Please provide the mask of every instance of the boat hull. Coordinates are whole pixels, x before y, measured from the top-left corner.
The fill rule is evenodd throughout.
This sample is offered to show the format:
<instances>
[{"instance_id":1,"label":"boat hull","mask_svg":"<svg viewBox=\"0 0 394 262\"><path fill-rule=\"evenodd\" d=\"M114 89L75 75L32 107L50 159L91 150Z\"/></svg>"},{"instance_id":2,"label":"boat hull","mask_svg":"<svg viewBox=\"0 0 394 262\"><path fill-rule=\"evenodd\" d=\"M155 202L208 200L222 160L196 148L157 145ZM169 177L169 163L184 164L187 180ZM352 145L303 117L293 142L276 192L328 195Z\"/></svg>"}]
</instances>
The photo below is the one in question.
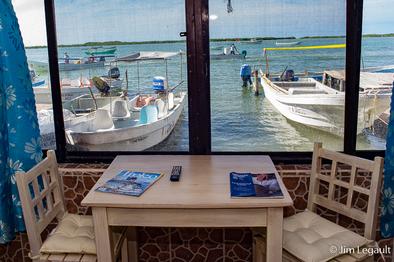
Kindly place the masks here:
<instances>
[{"instance_id":1,"label":"boat hull","mask_svg":"<svg viewBox=\"0 0 394 262\"><path fill-rule=\"evenodd\" d=\"M91 93L87 87L62 87L61 92L62 100L63 102L71 100L79 96ZM33 88L34 93L36 102L38 104L52 104L52 97L50 88L47 86L43 86L45 87L37 87ZM96 93L95 88L92 88L92 91Z\"/></svg>"},{"instance_id":2,"label":"boat hull","mask_svg":"<svg viewBox=\"0 0 394 262\"><path fill-rule=\"evenodd\" d=\"M77 145L85 150L94 151L122 150L127 151L142 151L152 147L158 144L167 138L173 130L184 108L186 94L182 92L179 102L175 107L168 115L151 124L133 126L131 127L120 128L98 132L78 132L66 131L71 144ZM92 113L90 116L95 117Z\"/></svg>"},{"instance_id":3,"label":"boat hull","mask_svg":"<svg viewBox=\"0 0 394 262\"><path fill-rule=\"evenodd\" d=\"M245 59L245 55L241 54L229 54L227 55L223 54L213 54L212 56L211 54L211 59L216 60L220 60L237 59Z\"/></svg>"},{"instance_id":4,"label":"boat hull","mask_svg":"<svg viewBox=\"0 0 394 262\"><path fill-rule=\"evenodd\" d=\"M99 62L87 63L82 63L78 64L74 63L59 63L59 70L62 71L69 71L78 70L82 70L99 67L104 67L105 63L104 61L97 61Z\"/></svg>"},{"instance_id":5,"label":"boat hull","mask_svg":"<svg viewBox=\"0 0 394 262\"><path fill-rule=\"evenodd\" d=\"M287 47L296 46L300 44L302 42L296 41L298 42L276 42L276 46L283 47Z\"/></svg>"},{"instance_id":6,"label":"boat hull","mask_svg":"<svg viewBox=\"0 0 394 262\"><path fill-rule=\"evenodd\" d=\"M298 123L331 133L338 136L343 136L344 132L344 120L345 92L337 92L333 94L314 94L292 95L279 92L271 81L265 77L261 77L261 81L264 91L265 96L270 102L283 116L292 121ZM362 133L363 129L372 126L375 119L389 107L390 98L391 94L386 94L377 96L360 93L358 116L358 124L357 133Z\"/></svg>"}]
</instances>

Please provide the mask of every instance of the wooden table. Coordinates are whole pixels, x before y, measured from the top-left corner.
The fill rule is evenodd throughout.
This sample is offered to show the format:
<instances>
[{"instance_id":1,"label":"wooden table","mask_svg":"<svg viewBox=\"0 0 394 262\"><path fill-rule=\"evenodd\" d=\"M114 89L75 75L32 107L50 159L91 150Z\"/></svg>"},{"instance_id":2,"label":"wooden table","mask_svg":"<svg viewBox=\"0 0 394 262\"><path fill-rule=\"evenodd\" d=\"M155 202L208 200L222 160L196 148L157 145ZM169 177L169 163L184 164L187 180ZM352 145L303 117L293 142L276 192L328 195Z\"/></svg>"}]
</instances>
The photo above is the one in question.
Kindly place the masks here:
<instances>
[{"instance_id":1,"label":"wooden table","mask_svg":"<svg viewBox=\"0 0 394 262\"><path fill-rule=\"evenodd\" d=\"M92 207L97 249L98 261L109 262L114 261L110 236L110 226L124 226L135 227L139 226L158 227L236 227L267 228L267 242L266 254L268 262L279 261L282 254L282 239L283 207L289 206L293 203L269 156L231 156L151 155L133 155L131 156L118 156L104 173L94 187L82 201L82 205ZM230 198L229 174L231 171L244 172L275 172L284 195L282 199ZM140 197L135 197L96 192L95 188L103 184L123 169L148 172L158 172L166 174ZM180 182L170 182L169 177L173 165L181 165L183 168Z\"/></svg>"}]
</instances>

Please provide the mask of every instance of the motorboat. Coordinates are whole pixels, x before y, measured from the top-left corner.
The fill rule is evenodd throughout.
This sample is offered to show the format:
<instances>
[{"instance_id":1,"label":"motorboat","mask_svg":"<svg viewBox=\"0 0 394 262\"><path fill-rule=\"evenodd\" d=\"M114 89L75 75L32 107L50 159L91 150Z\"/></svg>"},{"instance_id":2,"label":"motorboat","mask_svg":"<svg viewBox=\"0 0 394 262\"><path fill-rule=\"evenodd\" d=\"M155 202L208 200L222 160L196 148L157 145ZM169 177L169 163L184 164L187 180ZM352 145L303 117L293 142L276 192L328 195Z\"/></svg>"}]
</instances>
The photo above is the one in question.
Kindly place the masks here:
<instances>
[{"instance_id":1,"label":"motorboat","mask_svg":"<svg viewBox=\"0 0 394 262\"><path fill-rule=\"evenodd\" d=\"M180 92L177 94L170 92L164 96L149 97L149 102L141 106L137 102L148 98L141 95L138 95L131 99L123 98L114 99L111 103L90 113L74 119L66 130L67 139L68 143L89 150L101 151L104 150L118 150L117 145L122 144L125 150L136 151L140 151L148 149L161 142L168 137L174 128L183 110L185 104L186 92ZM126 143L129 147L124 147Z\"/></svg>"},{"instance_id":2,"label":"motorboat","mask_svg":"<svg viewBox=\"0 0 394 262\"><path fill-rule=\"evenodd\" d=\"M88 78L79 78L77 79L62 79L60 84L61 90L62 101L67 101L79 96L86 94L90 92L89 90L92 86ZM51 90L50 85L41 85L33 87L33 91L35 96L36 104L51 104L52 102Z\"/></svg>"},{"instance_id":3,"label":"motorboat","mask_svg":"<svg viewBox=\"0 0 394 262\"><path fill-rule=\"evenodd\" d=\"M285 47L296 46L301 44L301 41L293 41L291 42L277 42L275 43L277 47L278 46Z\"/></svg>"},{"instance_id":4,"label":"motorboat","mask_svg":"<svg viewBox=\"0 0 394 262\"><path fill-rule=\"evenodd\" d=\"M223 51L223 53L217 54L211 54L211 56L210 56L212 60L219 60L236 59L245 59L248 51L244 50L240 53L239 52L231 53L230 48L224 48Z\"/></svg>"},{"instance_id":5,"label":"motorboat","mask_svg":"<svg viewBox=\"0 0 394 262\"><path fill-rule=\"evenodd\" d=\"M110 57L114 57L114 55L102 55L92 56L81 58L71 58L66 55L67 56L63 58L59 58L60 62L59 63L59 70L62 71L84 70L93 68L104 67L106 62L106 59Z\"/></svg>"},{"instance_id":6,"label":"motorboat","mask_svg":"<svg viewBox=\"0 0 394 262\"><path fill-rule=\"evenodd\" d=\"M60 82L62 101L65 102L72 100L75 98L88 94L102 92L103 89L105 89L107 94L111 90L118 89L122 88L123 79L120 76L120 72L118 67L112 67L108 70L108 74L103 76L97 76L90 79L82 76L80 78L74 79L63 78ZM34 86L33 84L33 90L35 95L36 103L39 104L52 104L51 90L49 85L44 85Z\"/></svg>"},{"instance_id":7,"label":"motorboat","mask_svg":"<svg viewBox=\"0 0 394 262\"><path fill-rule=\"evenodd\" d=\"M266 72L261 71L261 82L265 96L274 107L285 117L289 120L318 129L326 131L339 136L343 136L344 132L345 87L345 71L341 70L323 71L322 83L311 77L297 77L292 70L286 70L280 77L272 77L267 69ZM358 112L358 126L357 133L361 133L364 128L370 127L373 123L389 106L390 99L392 92L392 84L394 73L366 72L361 72L360 77L359 109ZM321 48L343 48L344 44L334 46L324 46ZM316 46L310 49L316 49Z\"/></svg>"},{"instance_id":8,"label":"motorboat","mask_svg":"<svg viewBox=\"0 0 394 262\"><path fill-rule=\"evenodd\" d=\"M185 82L181 80L179 84L171 87L170 88L166 73L166 77L157 76L153 78L153 94L142 94L137 86L138 93L134 96L129 97L128 90L124 90L121 96L103 96L91 95L91 97L85 95L64 105L64 107L77 115L77 117L71 121L66 129L66 133L68 144L86 150L102 151L103 150L123 150L140 151L148 149L156 145L166 139L171 133L179 119L185 105L186 97L186 91L175 92L175 89ZM168 72L167 65L167 59L179 55L181 56L181 66L182 64L182 52L138 52L117 59L116 62L135 63L139 68L140 62L147 61L164 61L166 68L165 72ZM138 84L140 76L138 72Z\"/></svg>"},{"instance_id":9,"label":"motorboat","mask_svg":"<svg viewBox=\"0 0 394 262\"><path fill-rule=\"evenodd\" d=\"M85 51L85 54L89 56L93 56L110 55L114 55L117 50L117 47L115 46L111 47L91 47L86 50L88 51Z\"/></svg>"}]
</instances>

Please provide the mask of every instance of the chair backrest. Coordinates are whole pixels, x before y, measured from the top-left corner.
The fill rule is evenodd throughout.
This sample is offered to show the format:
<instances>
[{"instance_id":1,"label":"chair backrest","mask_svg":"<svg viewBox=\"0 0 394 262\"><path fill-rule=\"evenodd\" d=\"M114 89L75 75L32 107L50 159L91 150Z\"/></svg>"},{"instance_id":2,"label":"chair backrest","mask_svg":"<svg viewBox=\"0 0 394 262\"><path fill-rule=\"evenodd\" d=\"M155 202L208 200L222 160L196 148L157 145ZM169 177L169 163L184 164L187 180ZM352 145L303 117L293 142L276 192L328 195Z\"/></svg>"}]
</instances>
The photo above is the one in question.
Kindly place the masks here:
<instances>
[{"instance_id":1,"label":"chair backrest","mask_svg":"<svg viewBox=\"0 0 394 262\"><path fill-rule=\"evenodd\" d=\"M173 109L175 105L174 100L174 95L171 91L169 94L168 92L168 99L167 97L168 101L168 109L171 110Z\"/></svg>"},{"instance_id":2,"label":"chair backrest","mask_svg":"<svg viewBox=\"0 0 394 262\"><path fill-rule=\"evenodd\" d=\"M142 124L148 124L154 122L158 120L158 111L156 106L154 105L146 105L141 108L140 114L140 118L139 123Z\"/></svg>"},{"instance_id":3,"label":"chair backrest","mask_svg":"<svg viewBox=\"0 0 394 262\"><path fill-rule=\"evenodd\" d=\"M18 172L16 175L16 179L22 207L24 219L31 249L31 256L38 256L42 244L42 240L40 235L56 216L58 220L62 219L66 211L65 206L65 202L63 192L63 184L58 172L58 167L55 152L51 150L49 150L45 159L27 172Z\"/></svg>"},{"instance_id":4,"label":"chair backrest","mask_svg":"<svg viewBox=\"0 0 394 262\"><path fill-rule=\"evenodd\" d=\"M110 114L109 110L105 109L99 109L101 108L97 109L95 113L95 118L93 119L92 126L92 130L90 131L96 131L100 129L110 129L114 127L114 124Z\"/></svg>"},{"instance_id":5,"label":"chair backrest","mask_svg":"<svg viewBox=\"0 0 394 262\"><path fill-rule=\"evenodd\" d=\"M167 115L167 106L165 102L161 99L156 99L155 102L155 106L157 107L158 113L158 118L161 118Z\"/></svg>"},{"instance_id":6,"label":"chair backrest","mask_svg":"<svg viewBox=\"0 0 394 262\"><path fill-rule=\"evenodd\" d=\"M126 118L130 117L130 112L128 108L128 102L125 100L118 100L114 102L114 107L112 111L112 117L115 118Z\"/></svg>"},{"instance_id":7,"label":"chair backrest","mask_svg":"<svg viewBox=\"0 0 394 262\"><path fill-rule=\"evenodd\" d=\"M380 192L382 180L383 166L383 158L377 156L373 161L328 150L323 148L321 143L315 143L314 148L308 202L308 209L315 212L317 206L320 206L358 221L365 224L364 235L366 238L374 240L376 231ZM332 161L331 168L329 175L322 173L322 159ZM343 175L338 172L341 164L350 167L350 174L346 175L344 180ZM366 180L365 174L362 178L359 172L371 174L369 182L360 183L359 178ZM368 205L361 208L355 205L361 196Z\"/></svg>"}]
</instances>

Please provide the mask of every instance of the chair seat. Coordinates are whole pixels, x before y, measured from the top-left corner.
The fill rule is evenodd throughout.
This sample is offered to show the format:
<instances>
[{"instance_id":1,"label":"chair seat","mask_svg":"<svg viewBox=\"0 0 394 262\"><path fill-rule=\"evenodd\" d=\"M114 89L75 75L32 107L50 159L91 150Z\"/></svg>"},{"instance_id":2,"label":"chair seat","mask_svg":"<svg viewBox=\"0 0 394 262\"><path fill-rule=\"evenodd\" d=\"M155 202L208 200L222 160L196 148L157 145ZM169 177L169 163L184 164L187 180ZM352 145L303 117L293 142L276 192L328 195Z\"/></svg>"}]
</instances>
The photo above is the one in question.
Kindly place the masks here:
<instances>
[{"instance_id":1,"label":"chair seat","mask_svg":"<svg viewBox=\"0 0 394 262\"><path fill-rule=\"evenodd\" d=\"M283 230L283 246L285 250L303 261L309 262L322 261L327 261L343 254L347 252L340 247L355 248L363 246L373 242L343 227L329 221L312 212L306 210L293 216L284 219Z\"/></svg>"},{"instance_id":2,"label":"chair seat","mask_svg":"<svg viewBox=\"0 0 394 262\"><path fill-rule=\"evenodd\" d=\"M84 216L66 213L63 219L59 221L58 225L50 234L44 242L40 250L41 254L87 254L96 255L96 249L94 229L92 216ZM113 237L115 250L117 249L122 238L122 234L113 232Z\"/></svg>"}]
</instances>

